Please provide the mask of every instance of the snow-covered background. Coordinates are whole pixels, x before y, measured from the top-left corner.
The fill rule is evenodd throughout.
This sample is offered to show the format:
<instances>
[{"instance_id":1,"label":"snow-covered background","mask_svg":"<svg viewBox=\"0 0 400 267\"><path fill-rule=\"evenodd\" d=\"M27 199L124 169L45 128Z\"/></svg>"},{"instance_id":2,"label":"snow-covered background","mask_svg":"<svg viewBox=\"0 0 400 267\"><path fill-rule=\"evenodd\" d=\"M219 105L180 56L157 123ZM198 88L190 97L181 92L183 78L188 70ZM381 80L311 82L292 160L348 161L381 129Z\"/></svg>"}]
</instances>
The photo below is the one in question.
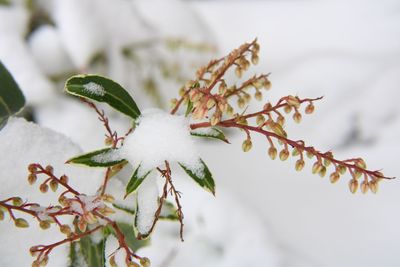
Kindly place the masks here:
<instances>
[{"instance_id":1,"label":"snow-covered background","mask_svg":"<svg viewBox=\"0 0 400 267\"><path fill-rule=\"evenodd\" d=\"M38 123L66 135L85 150L101 147L103 130L92 112L76 101L61 97L62 82L57 82L56 76L65 73L88 70L106 73L129 88L141 108L155 105L143 92L138 81L146 78L147 73L156 73L157 81L163 80L155 67L145 68L125 61L116 51L129 44L175 36L208 42L217 46L219 55L225 54L242 43L257 37L261 45L260 64L249 71L271 73L272 89L265 97L273 101L284 95L295 94L304 97L325 96L316 106L316 113L305 117L301 125L290 125L288 131L293 138L302 139L322 150L333 150L338 157L362 156L372 169L382 168L388 176L399 176L400 171L397 156L400 152L400 106L400 2L396 0L346 0L224 1L112 1L48 1L41 1L54 16L54 26L39 27L25 42L24 36L29 17L24 8L0 8L0 58L13 73L23 89ZM270 161L264 139L258 139L249 153L241 152L242 135L231 135L231 145L207 142L200 143L200 153L216 177L217 197L213 197L177 175L177 187L184 193L182 201L185 215L185 243L179 242L177 224L159 223L150 247L140 252L153 259L153 266L372 266L400 266L400 242L399 217L400 186L397 180L382 183L378 195L349 194L346 178L332 186L328 180L311 174L308 168L300 173L295 172L293 162ZM169 53L158 44L139 55L141 59L157 61L177 58L180 63L190 65L187 61L205 62L212 57L211 53ZM13 152L12 142L3 153L1 165L24 171L26 162L16 160L22 153ZM0 263L7 264L15 257L16 245L0 248ZM176 97L176 83L162 81L162 98ZM105 65L89 64L94 53L104 51L110 61ZM10 133L19 132L17 128L0 131L0 142L8 143ZM19 241L5 236L12 228L4 228L3 221L0 228L1 240ZM18 252L19 266L27 266L31 259ZM78 148L74 147L55 158L67 158ZM13 173L15 178L24 181L23 171ZM62 266L63 261L50 260L50 266ZM11 186L0 189L1 195L13 190ZM10 172L1 172L2 182L10 176ZM43 139L53 140L48 130ZM28 127L16 122L9 126ZM74 4L80 2L78 13ZM123 123L117 118L117 128Z\"/></svg>"}]
</instances>

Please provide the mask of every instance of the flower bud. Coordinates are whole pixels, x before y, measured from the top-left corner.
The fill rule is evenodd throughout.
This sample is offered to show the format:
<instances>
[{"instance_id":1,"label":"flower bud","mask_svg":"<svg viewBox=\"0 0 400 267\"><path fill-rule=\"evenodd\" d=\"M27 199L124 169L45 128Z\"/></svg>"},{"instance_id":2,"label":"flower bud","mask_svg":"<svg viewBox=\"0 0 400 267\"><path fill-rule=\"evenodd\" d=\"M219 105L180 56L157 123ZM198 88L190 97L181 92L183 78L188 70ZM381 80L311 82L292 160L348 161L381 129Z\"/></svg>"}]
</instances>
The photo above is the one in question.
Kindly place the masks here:
<instances>
[{"instance_id":1,"label":"flower bud","mask_svg":"<svg viewBox=\"0 0 400 267\"><path fill-rule=\"evenodd\" d=\"M279 136L284 137L288 136L287 135L287 134L279 123L274 123L273 121L270 125L272 131Z\"/></svg>"},{"instance_id":2,"label":"flower bud","mask_svg":"<svg viewBox=\"0 0 400 267\"><path fill-rule=\"evenodd\" d=\"M315 108L313 104L311 102L305 109L305 113L307 114L311 114L313 113Z\"/></svg>"},{"instance_id":3,"label":"flower bud","mask_svg":"<svg viewBox=\"0 0 400 267\"><path fill-rule=\"evenodd\" d=\"M361 187L361 191L363 194L367 193L367 192L369 188L369 184L367 180L364 180L361 184L360 189Z\"/></svg>"},{"instance_id":4,"label":"flower bud","mask_svg":"<svg viewBox=\"0 0 400 267\"><path fill-rule=\"evenodd\" d=\"M240 97L237 101L237 103L239 107L239 108L243 109L245 107L246 103L244 98Z\"/></svg>"},{"instance_id":5,"label":"flower bud","mask_svg":"<svg viewBox=\"0 0 400 267\"><path fill-rule=\"evenodd\" d=\"M224 95L225 94L227 90L227 86L225 81L222 81L219 86L218 91L220 95Z\"/></svg>"},{"instance_id":6,"label":"flower bud","mask_svg":"<svg viewBox=\"0 0 400 267\"><path fill-rule=\"evenodd\" d=\"M234 111L232 107L231 105L230 107L229 103L227 106L226 113L228 116L232 116Z\"/></svg>"},{"instance_id":7,"label":"flower bud","mask_svg":"<svg viewBox=\"0 0 400 267\"><path fill-rule=\"evenodd\" d=\"M255 53L253 53L251 57L251 60L252 64L257 65L259 61L259 58L257 54Z\"/></svg>"},{"instance_id":8,"label":"flower bud","mask_svg":"<svg viewBox=\"0 0 400 267\"><path fill-rule=\"evenodd\" d=\"M312 152L308 151L306 152L306 156L310 159L314 157L314 154Z\"/></svg>"},{"instance_id":9,"label":"flower bud","mask_svg":"<svg viewBox=\"0 0 400 267\"><path fill-rule=\"evenodd\" d=\"M244 152L248 152L252 147L252 143L250 139L246 139L242 144L242 149Z\"/></svg>"},{"instance_id":10,"label":"flower bud","mask_svg":"<svg viewBox=\"0 0 400 267\"><path fill-rule=\"evenodd\" d=\"M218 114L214 113L211 118L210 120L210 124L213 126L217 125L220 121L220 116Z\"/></svg>"},{"instance_id":11,"label":"flower bud","mask_svg":"<svg viewBox=\"0 0 400 267\"><path fill-rule=\"evenodd\" d=\"M53 181L52 179L49 183L50 187L53 192L57 191L58 187L58 181L53 179Z\"/></svg>"},{"instance_id":12,"label":"flower bud","mask_svg":"<svg viewBox=\"0 0 400 267\"><path fill-rule=\"evenodd\" d=\"M277 118L277 123L282 126L284 126L285 122L285 118L283 116L279 115Z\"/></svg>"},{"instance_id":13,"label":"flower bud","mask_svg":"<svg viewBox=\"0 0 400 267\"><path fill-rule=\"evenodd\" d=\"M52 166L50 165L49 165L45 167L45 170L49 173L53 174L54 170Z\"/></svg>"},{"instance_id":14,"label":"flower bud","mask_svg":"<svg viewBox=\"0 0 400 267\"><path fill-rule=\"evenodd\" d=\"M62 195L62 197L61 195L58 199L58 202L63 206L67 206L69 203L66 197Z\"/></svg>"},{"instance_id":15,"label":"flower bud","mask_svg":"<svg viewBox=\"0 0 400 267\"><path fill-rule=\"evenodd\" d=\"M177 106L178 100L175 98L174 98L170 100L170 106L171 108L175 108L176 104Z\"/></svg>"},{"instance_id":16,"label":"flower bud","mask_svg":"<svg viewBox=\"0 0 400 267\"><path fill-rule=\"evenodd\" d=\"M302 118L302 117L301 113L300 113L296 111L293 115L293 119L296 123L300 123Z\"/></svg>"},{"instance_id":17,"label":"flower bud","mask_svg":"<svg viewBox=\"0 0 400 267\"><path fill-rule=\"evenodd\" d=\"M241 78L243 73L243 69L242 68L238 66L239 67L236 67L235 71L235 75L240 79Z\"/></svg>"},{"instance_id":18,"label":"flower bud","mask_svg":"<svg viewBox=\"0 0 400 267\"><path fill-rule=\"evenodd\" d=\"M41 184L39 188L40 192L45 193L48 191L48 185L46 184Z\"/></svg>"},{"instance_id":19,"label":"flower bud","mask_svg":"<svg viewBox=\"0 0 400 267\"><path fill-rule=\"evenodd\" d=\"M312 173L315 174L320 172L323 166L321 163L317 161L317 162L314 163L312 169Z\"/></svg>"},{"instance_id":20,"label":"flower bud","mask_svg":"<svg viewBox=\"0 0 400 267\"><path fill-rule=\"evenodd\" d=\"M262 93L259 91L257 91L254 96L256 100L261 101L262 99Z\"/></svg>"},{"instance_id":21,"label":"flower bud","mask_svg":"<svg viewBox=\"0 0 400 267\"><path fill-rule=\"evenodd\" d=\"M322 166L320 172L319 170L319 175L321 178L325 176L326 174L326 172L327 170L325 166Z\"/></svg>"},{"instance_id":22,"label":"flower bud","mask_svg":"<svg viewBox=\"0 0 400 267\"><path fill-rule=\"evenodd\" d=\"M28 176L28 182L31 186L32 185L36 182L37 178L36 174L32 173L31 172Z\"/></svg>"},{"instance_id":23,"label":"flower bud","mask_svg":"<svg viewBox=\"0 0 400 267\"><path fill-rule=\"evenodd\" d=\"M115 210L109 207L105 206L105 207L99 210L99 212L103 214L105 216L107 216L115 213Z\"/></svg>"},{"instance_id":24,"label":"flower bud","mask_svg":"<svg viewBox=\"0 0 400 267\"><path fill-rule=\"evenodd\" d=\"M279 156L280 160L284 161L288 159L289 155L289 151L286 149L284 149L280 151Z\"/></svg>"},{"instance_id":25,"label":"flower bud","mask_svg":"<svg viewBox=\"0 0 400 267\"><path fill-rule=\"evenodd\" d=\"M362 172L361 172L357 170L355 171L354 172L354 177L355 179L359 179L362 175Z\"/></svg>"},{"instance_id":26,"label":"flower bud","mask_svg":"<svg viewBox=\"0 0 400 267\"><path fill-rule=\"evenodd\" d=\"M140 263L142 266L143 267L150 267L150 260L146 257L144 257L140 259Z\"/></svg>"},{"instance_id":27,"label":"flower bud","mask_svg":"<svg viewBox=\"0 0 400 267\"><path fill-rule=\"evenodd\" d=\"M63 174L60 178L61 183L66 184L68 184L68 179L69 181L68 176L64 175Z\"/></svg>"},{"instance_id":28,"label":"flower bud","mask_svg":"<svg viewBox=\"0 0 400 267\"><path fill-rule=\"evenodd\" d=\"M41 229L45 230L49 228L51 227L49 226L51 226L49 221L45 220L44 221L40 221L39 225Z\"/></svg>"},{"instance_id":29,"label":"flower bud","mask_svg":"<svg viewBox=\"0 0 400 267\"><path fill-rule=\"evenodd\" d=\"M189 99L192 100L190 101L194 103L198 101L202 97L202 93L201 95L200 91L196 90L191 90L189 93Z\"/></svg>"},{"instance_id":30,"label":"flower bud","mask_svg":"<svg viewBox=\"0 0 400 267\"><path fill-rule=\"evenodd\" d=\"M349 183L349 186L350 192L354 194L357 191L358 187L358 181L355 179L351 179Z\"/></svg>"},{"instance_id":31,"label":"flower bud","mask_svg":"<svg viewBox=\"0 0 400 267\"><path fill-rule=\"evenodd\" d=\"M285 105L284 108L285 113L287 113L287 114L291 112L292 111L292 107L289 105Z\"/></svg>"},{"instance_id":32,"label":"flower bud","mask_svg":"<svg viewBox=\"0 0 400 267\"><path fill-rule=\"evenodd\" d=\"M298 108L300 107L300 102L298 98L294 96L289 95L286 100L288 105L293 107Z\"/></svg>"},{"instance_id":33,"label":"flower bud","mask_svg":"<svg viewBox=\"0 0 400 267\"><path fill-rule=\"evenodd\" d=\"M4 213L1 209L0 212L0 221L4 220Z\"/></svg>"},{"instance_id":34,"label":"flower bud","mask_svg":"<svg viewBox=\"0 0 400 267\"><path fill-rule=\"evenodd\" d=\"M301 171L304 167L305 163L304 160L300 159L296 161L295 167L296 171Z\"/></svg>"},{"instance_id":35,"label":"flower bud","mask_svg":"<svg viewBox=\"0 0 400 267\"><path fill-rule=\"evenodd\" d=\"M16 206L20 206L24 203L23 202L22 198L18 197L14 197L12 200L13 205Z\"/></svg>"},{"instance_id":36,"label":"flower bud","mask_svg":"<svg viewBox=\"0 0 400 267\"><path fill-rule=\"evenodd\" d=\"M336 171L337 172L333 172L330 176L330 180L332 184L336 183L340 178L340 176L338 172Z\"/></svg>"},{"instance_id":37,"label":"flower bud","mask_svg":"<svg viewBox=\"0 0 400 267\"><path fill-rule=\"evenodd\" d=\"M360 158L356 161L355 165L359 167L359 168L366 169L367 167L367 166L364 160Z\"/></svg>"},{"instance_id":38,"label":"flower bud","mask_svg":"<svg viewBox=\"0 0 400 267\"><path fill-rule=\"evenodd\" d=\"M262 126L263 125L265 121L265 117L261 114L259 114L256 118L256 123L258 126Z\"/></svg>"},{"instance_id":39,"label":"flower bud","mask_svg":"<svg viewBox=\"0 0 400 267\"><path fill-rule=\"evenodd\" d=\"M14 222L16 227L23 228L28 228L29 226L29 224L25 219L21 218L16 218Z\"/></svg>"},{"instance_id":40,"label":"flower bud","mask_svg":"<svg viewBox=\"0 0 400 267\"><path fill-rule=\"evenodd\" d=\"M112 195L108 194L104 194L102 197L103 201L110 203L114 203L115 201L115 199Z\"/></svg>"},{"instance_id":41,"label":"flower bud","mask_svg":"<svg viewBox=\"0 0 400 267\"><path fill-rule=\"evenodd\" d=\"M295 147L292 151L292 156L298 156L300 154L298 149Z\"/></svg>"},{"instance_id":42,"label":"flower bud","mask_svg":"<svg viewBox=\"0 0 400 267\"><path fill-rule=\"evenodd\" d=\"M277 155L277 149L274 147L270 147L268 151L268 154L273 161L276 157Z\"/></svg>"},{"instance_id":43,"label":"flower bud","mask_svg":"<svg viewBox=\"0 0 400 267\"><path fill-rule=\"evenodd\" d=\"M61 225L60 228L60 232L68 236L70 235L72 231L69 225L63 224L65 225Z\"/></svg>"},{"instance_id":44,"label":"flower bud","mask_svg":"<svg viewBox=\"0 0 400 267\"><path fill-rule=\"evenodd\" d=\"M28 171L31 173L35 173L37 170L37 165L33 163L31 164L29 164L28 167Z\"/></svg>"},{"instance_id":45,"label":"flower bud","mask_svg":"<svg viewBox=\"0 0 400 267\"><path fill-rule=\"evenodd\" d=\"M375 195L378 191L379 187L379 182L378 184L377 180L373 180L369 183L369 187L372 193L373 192Z\"/></svg>"},{"instance_id":46,"label":"flower bud","mask_svg":"<svg viewBox=\"0 0 400 267\"><path fill-rule=\"evenodd\" d=\"M83 217L85 221L89 224L94 224L98 222L98 220L96 216L91 212L87 212L83 214Z\"/></svg>"},{"instance_id":47,"label":"flower bud","mask_svg":"<svg viewBox=\"0 0 400 267\"><path fill-rule=\"evenodd\" d=\"M206 103L206 107L209 109L213 107L215 104L215 100L213 98L209 98Z\"/></svg>"},{"instance_id":48,"label":"flower bud","mask_svg":"<svg viewBox=\"0 0 400 267\"><path fill-rule=\"evenodd\" d=\"M268 78L265 77L263 81L263 87L267 90L269 90L271 87L271 83Z\"/></svg>"},{"instance_id":49,"label":"flower bud","mask_svg":"<svg viewBox=\"0 0 400 267\"><path fill-rule=\"evenodd\" d=\"M272 104L270 102L266 102L268 103L264 104L263 109L265 111L270 111L271 107L272 109Z\"/></svg>"},{"instance_id":50,"label":"flower bud","mask_svg":"<svg viewBox=\"0 0 400 267\"><path fill-rule=\"evenodd\" d=\"M343 165L339 165L337 168L338 172L342 175L346 173L346 167Z\"/></svg>"},{"instance_id":51,"label":"flower bud","mask_svg":"<svg viewBox=\"0 0 400 267\"><path fill-rule=\"evenodd\" d=\"M85 232L87 227L87 222L81 217L78 222L77 224L78 228L81 232Z\"/></svg>"},{"instance_id":52,"label":"flower bud","mask_svg":"<svg viewBox=\"0 0 400 267\"><path fill-rule=\"evenodd\" d=\"M104 144L107 146L111 146L112 145L114 141L113 138L112 138L108 136L107 136L104 141Z\"/></svg>"}]
</instances>

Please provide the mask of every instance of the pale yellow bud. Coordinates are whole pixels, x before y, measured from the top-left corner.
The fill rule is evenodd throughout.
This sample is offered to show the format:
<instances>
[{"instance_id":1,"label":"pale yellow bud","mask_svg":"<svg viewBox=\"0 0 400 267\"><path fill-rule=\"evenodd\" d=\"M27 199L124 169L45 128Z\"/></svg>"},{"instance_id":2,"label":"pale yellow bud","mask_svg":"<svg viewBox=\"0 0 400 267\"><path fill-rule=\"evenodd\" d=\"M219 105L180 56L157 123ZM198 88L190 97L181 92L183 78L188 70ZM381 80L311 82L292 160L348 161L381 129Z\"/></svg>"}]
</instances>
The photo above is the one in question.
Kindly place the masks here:
<instances>
[{"instance_id":1,"label":"pale yellow bud","mask_svg":"<svg viewBox=\"0 0 400 267\"><path fill-rule=\"evenodd\" d=\"M268 154L273 161L276 157L277 155L277 149L274 147L270 147L268 151Z\"/></svg>"},{"instance_id":2,"label":"pale yellow bud","mask_svg":"<svg viewBox=\"0 0 400 267\"><path fill-rule=\"evenodd\" d=\"M115 210L109 207L105 206L103 209L99 210L99 212L106 216L110 215L115 213Z\"/></svg>"},{"instance_id":3,"label":"pale yellow bud","mask_svg":"<svg viewBox=\"0 0 400 267\"><path fill-rule=\"evenodd\" d=\"M320 172L323 166L322 164L317 161L317 162L314 163L312 169L312 173L315 174Z\"/></svg>"},{"instance_id":4,"label":"pale yellow bud","mask_svg":"<svg viewBox=\"0 0 400 267\"><path fill-rule=\"evenodd\" d=\"M176 104L177 106L178 100L175 98L174 98L170 100L170 106L171 108L175 108Z\"/></svg>"},{"instance_id":5,"label":"pale yellow bud","mask_svg":"<svg viewBox=\"0 0 400 267\"><path fill-rule=\"evenodd\" d=\"M296 148L295 147L292 151L292 156L298 156L300 153L298 149Z\"/></svg>"},{"instance_id":6,"label":"pale yellow bud","mask_svg":"<svg viewBox=\"0 0 400 267\"><path fill-rule=\"evenodd\" d=\"M218 91L220 95L224 95L227 91L227 86L225 82L226 81L222 81L219 86Z\"/></svg>"},{"instance_id":7,"label":"pale yellow bud","mask_svg":"<svg viewBox=\"0 0 400 267\"><path fill-rule=\"evenodd\" d=\"M24 203L23 202L22 198L18 197L14 197L12 200L13 205L16 206L20 206Z\"/></svg>"},{"instance_id":8,"label":"pale yellow bud","mask_svg":"<svg viewBox=\"0 0 400 267\"><path fill-rule=\"evenodd\" d=\"M367 167L367 166L364 160L360 158L361 159L358 159L356 163L355 162L356 166L357 166L363 169L366 169Z\"/></svg>"},{"instance_id":9,"label":"pale yellow bud","mask_svg":"<svg viewBox=\"0 0 400 267\"><path fill-rule=\"evenodd\" d=\"M368 181L364 180L361 184L360 189L361 187L361 192L364 194L368 192L369 186L369 185Z\"/></svg>"},{"instance_id":10,"label":"pale yellow bud","mask_svg":"<svg viewBox=\"0 0 400 267\"><path fill-rule=\"evenodd\" d=\"M326 172L327 170L325 166L322 166L320 172L319 170L319 175L321 178L325 176L326 174Z\"/></svg>"},{"instance_id":11,"label":"pale yellow bud","mask_svg":"<svg viewBox=\"0 0 400 267\"><path fill-rule=\"evenodd\" d=\"M279 136L284 137L288 136L287 135L287 134L279 123L271 122L270 125L271 130L276 134Z\"/></svg>"},{"instance_id":12,"label":"pale yellow bud","mask_svg":"<svg viewBox=\"0 0 400 267\"><path fill-rule=\"evenodd\" d=\"M206 103L206 105L208 109L212 108L215 104L215 100L213 98L209 98Z\"/></svg>"},{"instance_id":13,"label":"pale yellow bud","mask_svg":"<svg viewBox=\"0 0 400 267\"><path fill-rule=\"evenodd\" d=\"M102 199L106 202L110 203L114 203L115 201L115 199L112 195L108 194L104 194L102 197Z\"/></svg>"},{"instance_id":14,"label":"pale yellow bud","mask_svg":"<svg viewBox=\"0 0 400 267\"><path fill-rule=\"evenodd\" d=\"M210 124L213 126L217 125L220 121L220 116L217 116L219 115L214 113L211 118L210 120Z\"/></svg>"},{"instance_id":15,"label":"pale yellow bud","mask_svg":"<svg viewBox=\"0 0 400 267\"><path fill-rule=\"evenodd\" d=\"M251 97L250 94L244 93L243 97L246 103L250 102L251 101Z\"/></svg>"},{"instance_id":16,"label":"pale yellow bud","mask_svg":"<svg viewBox=\"0 0 400 267\"><path fill-rule=\"evenodd\" d=\"M68 176L64 175L63 174L60 178L61 183L66 184L68 184L68 179L69 181Z\"/></svg>"},{"instance_id":17,"label":"pale yellow bud","mask_svg":"<svg viewBox=\"0 0 400 267\"><path fill-rule=\"evenodd\" d=\"M87 222L81 217L78 222L77 224L78 228L81 232L85 232L87 227Z\"/></svg>"},{"instance_id":18,"label":"pale yellow bud","mask_svg":"<svg viewBox=\"0 0 400 267\"><path fill-rule=\"evenodd\" d=\"M46 221L40 221L39 225L41 229L45 230L49 228L51 227L49 226L51 226L49 221L45 220Z\"/></svg>"},{"instance_id":19,"label":"pale yellow bud","mask_svg":"<svg viewBox=\"0 0 400 267\"><path fill-rule=\"evenodd\" d=\"M302 117L301 113L297 112L296 111L293 115L293 119L296 123L300 123L302 118Z\"/></svg>"},{"instance_id":20,"label":"pale yellow bud","mask_svg":"<svg viewBox=\"0 0 400 267\"><path fill-rule=\"evenodd\" d=\"M306 152L306 156L310 159L314 157L314 154L312 152L308 151Z\"/></svg>"},{"instance_id":21,"label":"pale yellow bud","mask_svg":"<svg viewBox=\"0 0 400 267\"><path fill-rule=\"evenodd\" d=\"M65 225L61 225L60 228L60 232L68 236L70 235L72 231L69 225L63 224Z\"/></svg>"},{"instance_id":22,"label":"pale yellow bud","mask_svg":"<svg viewBox=\"0 0 400 267\"><path fill-rule=\"evenodd\" d=\"M40 192L45 193L48 191L48 185L46 184L41 184L39 188Z\"/></svg>"},{"instance_id":23,"label":"pale yellow bud","mask_svg":"<svg viewBox=\"0 0 400 267\"><path fill-rule=\"evenodd\" d=\"M45 169L47 172L52 174L54 171L53 167L50 165L49 165L45 167Z\"/></svg>"},{"instance_id":24,"label":"pale yellow bud","mask_svg":"<svg viewBox=\"0 0 400 267\"><path fill-rule=\"evenodd\" d=\"M342 165L339 165L337 168L338 172L342 175L346 173L346 167Z\"/></svg>"},{"instance_id":25,"label":"pale yellow bud","mask_svg":"<svg viewBox=\"0 0 400 267\"><path fill-rule=\"evenodd\" d=\"M15 219L14 223L16 227L21 228L27 228L29 227L29 223L24 219L22 218L19 218Z\"/></svg>"},{"instance_id":26,"label":"pale yellow bud","mask_svg":"<svg viewBox=\"0 0 400 267\"><path fill-rule=\"evenodd\" d=\"M32 173L28 175L28 182L31 186L32 185L36 182L37 178L36 174Z\"/></svg>"},{"instance_id":27,"label":"pale yellow bud","mask_svg":"<svg viewBox=\"0 0 400 267\"><path fill-rule=\"evenodd\" d=\"M280 151L279 156L280 160L284 161L288 159L289 155L289 151L286 149L284 149Z\"/></svg>"},{"instance_id":28,"label":"pale yellow bud","mask_svg":"<svg viewBox=\"0 0 400 267\"><path fill-rule=\"evenodd\" d=\"M242 68L238 66L239 67L236 67L235 71L235 75L240 79L241 78L243 73L243 69Z\"/></svg>"},{"instance_id":29,"label":"pale yellow bud","mask_svg":"<svg viewBox=\"0 0 400 267\"><path fill-rule=\"evenodd\" d=\"M251 57L251 60L252 64L257 65L259 61L259 58L257 54L255 53L253 53Z\"/></svg>"},{"instance_id":30,"label":"pale yellow bud","mask_svg":"<svg viewBox=\"0 0 400 267\"><path fill-rule=\"evenodd\" d=\"M340 178L340 174L337 172L333 172L330 176L330 182L333 184L337 182Z\"/></svg>"},{"instance_id":31,"label":"pale yellow bud","mask_svg":"<svg viewBox=\"0 0 400 267\"><path fill-rule=\"evenodd\" d=\"M252 143L250 139L246 139L242 144L242 149L244 152L248 152L252 147Z\"/></svg>"},{"instance_id":32,"label":"pale yellow bud","mask_svg":"<svg viewBox=\"0 0 400 267\"><path fill-rule=\"evenodd\" d=\"M350 192L354 194L357 191L358 187L358 181L355 179L351 179L349 183L349 186Z\"/></svg>"},{"instance_id":33,"label":"pale yellow bud","mask_svg":"<svg viewBox=\"0 0 400 267\"><path fill-rule=\"evenodd\" d=\"M355 171L354 172L354 177L355 179L359 179L362 175L362 172L361 172L357 170Z\"/></svg>"},{"instance_id":34,"label":"pale yellow bud","mask_svg":"<svg viewBox=\"0 0 400 267\"><path fill-rule=\"evenodd\" d=\"M0 212L0 221L4 220L4 213L1 209Z\"/></svg>"},{"instance_id":35,"label":"pale yellow bud","mask_svg":"<svg viewBox=\"0 0 400 267\"><path fill-rule=\"evenodd\" d=\"M53 181L52 179L49 183L50 187L53 192L57 191L58 187L58 181L57 181L53 179Z\"/></svg>"},{"instance_id":36,"label":"pale yellow bud","mask_svg":"<svg viewBox=\"0 0 400 267\"><path fill-rule=\"evenodd\" d=\"M262 99L262 93L259 91L257 91L254 96L256 100L261 101Z\"/></svg>"},{"instance_id":37,"label":"pale yellow bud","mask_svg":"<svg viewBox=\"0 0 400 267\"><path fill-rule=\"evenodd\" d=\"M227 107L226 113L228 116L232 116L234 111L232 107L231 105L230 107L229 103Z\"/></svg>"},{"instance_id":38,"label":"pale yellow bud","mask_svg":"<svg viewBox=\"0 0 400 267\"><path fill-rule=\"evenodd\" d=\"M375 195L378 191L379 187L379 182L378 184L377 180L373 180L369 183L369 187L372 193L373 192Z\"/></svg>"},{"instance_id":39,"label":"pale yellow bud","mask_svg":"<svg viewBox=\"0 0 400 267\"><path fill-rule=\"evenodd\" d=\"M271 89L271 83L268 78L265 77L263 81L263 87L267 90Z\"/></svg>"},{"instance_id":40,"label":"pale yellow bud","mask_svg":"<svg viewBox=\"0 0 400 267\"><path fill-rule=\"evenodd\" d=\"M259 114L256 118L256 123L258 126L262 126L263 125L265 121L265 117L261 114Z\"/></svg>"},{"instance_id":41,"label":"pale yellow bud","mask_svg":"<svg viewBox=\"0 0 400 267\"><path fill-rule=\"evenodd\" d=\"M83 214L83 217L85 221L89 224L94 224L98 222L98 220L96 216L91 212L87 212Z\"/></svg>"},{"instance_id":42,"label":"pale yellow bud","mask_svg":"<svg viewBox=\"0 0 400 267\"><path fill-rule=\"evenodd\" d=\"M142 266L143 267L150 267L151 262L150 261L147 257L144 257L140 259L140 263Z\"/></svg>"},{"instance_id":43,"label":"pale yellow bud","mask_svg":"<svg viewBox=\"0 0 400 267\"><path fill-rule=\"evenodd\" d=\"M285 105L284 108L285 113L287 113L287 114L291 112L292 111L292 107L289 105Z\"/></svg>"},{"instance_id":44,"label":"pale yellow bud","mask_svg":"<svg viewBox=\"0 0 400 267\"><path fill-rule=\"evenodd\" d=\"M181 97L185 95L186 91L184 86L179 89L179 94L178 92L179 96L181 96Z\"/></svg>"},{"instance_id":45,"label":"pale yellow bud","mask_svg":"<svg viewBox=\"0 0 400 267\"><path fill-rule=\"evenodd\" d=\"M287 101L286 99L288 105L293 107L298 108L300 107L300 102L298 98L294 96L291 96L291 95L287 97Z\"/></svg>"},{"instance_id":46,"label":"pale yellow bud","mask_svg":"<svg viewBox=\"0 0 400 267\"><path fill-rule=\"evenodd\" d=\"M240 97L237 102L237 103L239 107L239 108L243 109L244 108L246 103L245 100L246 99L244 99L241 97Z\"/></svg>"},{"instance_id":47,"label":"pale yellow bud","mask_svg":"<svg viewBox=\"0 0 400 267\"><path fill-rule=\"evenodd\" d=\"M295 167L296 171L300 171L304 168L305 164L304 160L300 159L296 161Z\"/></svg>"}]
</instances>

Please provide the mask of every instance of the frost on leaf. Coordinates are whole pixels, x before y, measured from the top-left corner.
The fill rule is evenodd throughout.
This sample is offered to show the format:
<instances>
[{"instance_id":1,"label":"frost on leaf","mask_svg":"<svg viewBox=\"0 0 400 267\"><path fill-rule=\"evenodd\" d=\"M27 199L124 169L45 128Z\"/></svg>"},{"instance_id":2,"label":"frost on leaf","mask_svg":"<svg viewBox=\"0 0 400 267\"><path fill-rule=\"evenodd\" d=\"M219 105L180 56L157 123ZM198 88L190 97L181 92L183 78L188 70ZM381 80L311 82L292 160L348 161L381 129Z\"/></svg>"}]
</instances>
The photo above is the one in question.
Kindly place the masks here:
<instances>
[{"instance_id":1,"label":"frost on leaf","mask_svg":"<svg viewBox=\"0 0 400 267\"><path fill-rule=\"evenodd\" d=\"M92 95L104 96L105 92L105 88L98 84L93 82L89 82L89 83L83 85L83 87L87 93L94 94Z\"/></svg>"}]
</instances>

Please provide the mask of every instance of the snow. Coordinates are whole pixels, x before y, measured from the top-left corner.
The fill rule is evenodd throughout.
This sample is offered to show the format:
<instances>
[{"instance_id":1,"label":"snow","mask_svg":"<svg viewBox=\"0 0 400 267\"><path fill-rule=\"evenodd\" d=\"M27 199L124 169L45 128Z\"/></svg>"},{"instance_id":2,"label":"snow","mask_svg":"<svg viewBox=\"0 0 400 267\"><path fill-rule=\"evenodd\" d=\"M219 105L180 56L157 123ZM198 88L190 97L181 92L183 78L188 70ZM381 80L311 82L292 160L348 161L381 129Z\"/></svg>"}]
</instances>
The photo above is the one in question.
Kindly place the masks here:
<instances>
[{"instance_id":1,"label":"snow","mask_svg":"<svg viewBox=\"0 0 400 267\"><path fill-rule=\"evenodd\" d=\"M43 25L34 31L30 36L28 42L29 47L33 57L44 74L51 76L55 76L73 72L74 68L70 59L66 51L62 42L60 34L56 27L48 25Z\"/></svg>"},{"instance_id":2,"label":"snow","mask_svg":"<svg viewBox=\"0 0 400 267\"><path fill-rule=\"evenodd\" d=\"M150 230L153 223L155 219L155 214L157 209L159 205L158 197L159 197L155 171L153 171L142 183L139 188L137 194L137 206L138 204L136 223L138 232L144 235L147 234Z\"/></svg>"},{"instance_id":3,"label":"snow","mask_svg":"<svg viewBox=\"0 0 400 267\"><path fill-rule=\"evenodd\" d=\"M107 239L105 245L105 255L106 259L105 266L110 267L109 259L111 255L115 255L115 261L118 267L119 266L126 266L125 259L126 254L124 250L120 249L116 251L116 250L119 246L118 240L112 235L110 235ZM117 252L114 254L112 253Z\"/></svg>"},{"instance_id":4,"label":"snow","mask_svg":"<svg viewBox=\"0 0 400 267\"><path fill-rule=\"evenodd\" d=\"M133 133L126 138L120 152L122 158L126 158L130 163L136 166L140 165L139 175L142 175L158 166L163 165L166 160L171 163L180 162L189 167L195 169L199 167L199 158L193 138L190 134L188 121L184 116L176 115L171 115L168 113L154 108L149 110L144 110Z\"/></svg>"},{"instance_id":5,"label":"snow","mask_svg":"<svg viewBox=\"0 0 400 267\"><path fill-rule=\"evenodd\" d=\"M5 199L12 196L20 196L25 201L40 203L44 208L48 205L58 205L57 194L50 192L43 194L38 190L38 182L34 185L30 186L27 181L27 168L28 164L35 162L45 166L49 164L53 166L56 175L66 174L70 177L69 182L71 186L90 194L94 194L101 181L101 173L97 170L76 167L64 164L67 159L82 153L79 147L63 135L18 118L10 118L7 124L0 132L0 142L3 156L0 162L0 177L2 184L0 191L0 199ZM40 229L37 221L26 215L16 213L17 217L24 217L30 224L30 228L24 229L16 229L13 223L7 218L1 223L0 232L2 239L0 246L1 253L0 266L30 266L33 259L29 253L29 248L34 245L41 244L49 244L64 239L64 235L60 233L57 227L52 227L45 231ZM54 250L49 262L50 266L67 266L68 259L67 255L68 247L64 246ZM17 247L20 252L16 257L15 252Z\"/></svg>"},{"instance_id":6,"label":"snow","mask_svg":"<svg viewBox=\"0 0 400 267\"><path fill-rule=\"evenodd\" d=\"M104 96L105 94L105 90L102 86L98 84L93 82L89 82L89 83L83 85L85 91L93 95L100 96Z\"/></svg>"}]
</instances>

